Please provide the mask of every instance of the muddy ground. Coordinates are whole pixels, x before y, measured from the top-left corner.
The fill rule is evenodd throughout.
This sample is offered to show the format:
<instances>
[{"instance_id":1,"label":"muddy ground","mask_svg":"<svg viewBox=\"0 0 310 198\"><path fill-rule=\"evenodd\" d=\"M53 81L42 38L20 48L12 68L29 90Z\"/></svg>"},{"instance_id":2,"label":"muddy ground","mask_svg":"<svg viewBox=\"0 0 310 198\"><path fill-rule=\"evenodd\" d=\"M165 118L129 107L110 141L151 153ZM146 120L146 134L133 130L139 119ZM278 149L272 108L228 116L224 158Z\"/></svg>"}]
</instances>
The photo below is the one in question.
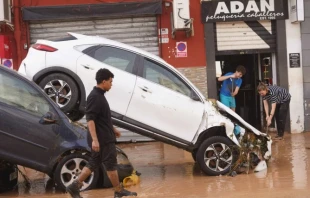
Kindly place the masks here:
<instances>
[{"instance_id":1,"label":"muddy ground","mask_svg":"<svg viewBox=\"0 0 310 198\"><path fill-rule=\"evenodd\" d=\"M242 197L246 198L253 197L277 197L281 198L296 197L310 197L310 133L302 134L286 134L285 139L279 142L273 143L272 148L273 156L268 165L268 170L262 172L238 175L236 177L224 176L210 177L203 174L194 162L190 153L159 142L135 143L124 143L117 145L124 150L129 157L131 162L138 171L142 173L141 178L141 182L137 185L129 188L129 190L138 192L138 197L148 197L152 198L167 197L184 197L188 198L201 197L221 197L238 198ZM53 182L45 175L39 172L21 167L31 181L31 185L29 189L26 188L22 177L19 177L19 183L18 188L11 192L0 195L0 197L36 197L49 198L53 197L66 198L71 196L57 191L53 186ZM113 197L113 193L112 189L97 189L81 193L84 198L92 198Z\"/></svg>"}]
</instances>

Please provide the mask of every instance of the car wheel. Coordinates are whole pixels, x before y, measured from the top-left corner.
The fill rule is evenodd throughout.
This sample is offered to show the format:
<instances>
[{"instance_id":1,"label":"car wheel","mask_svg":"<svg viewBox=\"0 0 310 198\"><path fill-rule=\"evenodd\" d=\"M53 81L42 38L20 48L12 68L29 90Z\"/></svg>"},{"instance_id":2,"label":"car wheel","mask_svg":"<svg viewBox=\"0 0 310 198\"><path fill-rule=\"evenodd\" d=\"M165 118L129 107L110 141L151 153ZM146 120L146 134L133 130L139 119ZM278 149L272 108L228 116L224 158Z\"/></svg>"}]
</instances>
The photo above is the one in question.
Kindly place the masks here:
<instances>
[{"instance_id":1,"label":"car wheel","mask_svg":"<svg viewBox=\"0 0 310 198\"><path fill-rule=\"evenodd\" d=\"M231 166L232 166L235 159L234 160L233 142L229 139L225 137L218 136L214 136L207 139L201 144L197 152L196 158L199 165L203 172L211 176L215 176L227 174L230 170Z\"/></svg>"},{"instance_id":2,"label":"car wheel","mask_svg":"<svg viewBox=\"0 0 310 198\"><path fill-rule=\"evenodd\" d=\"M196 159L197 151L194 151L190 154L192 154L192 157L195 162L196 162Z\"/></svg>"},{"instance_id":3,"label":"car wheel","mask_svg":"<svg viewBox=\"0 0 310 198\"><path fill-rule=\"evenodd\" d=\"M1 161L0 159L0 193L12 190L17 185L18 181L18 171L17 166L5 161Z\"/></svg>"},{"instance_id":4,"label":"car wheel","mask_svg":"<svg viewBox=\"0 0 310 198\"><path fill-rule=\"evenodd\" d=\"M128 177L129 176L133 173L134 169L128 158L128 157L123 151L123 150L118 147L116 147L117 153L117 161L118 163L116 169L118 173L120 183L121 182L123 182L124 178ZM104 178L103 176L103 187L108 188L113 187L111 182L110 179L109 179L105 169L103 171Z\"/></svg>"},{"instance_id":5,"label":"car wheel","mask_svg":"<svg viewBox=\"0 0 310 198\"><path fill-rule=\"evenodd\" d=\"M72 182L76 180L81 173L81 172L83 168L88 162L90 158L91 157L86 154L78 153L72 153L68 155L61 159L56 168L54 173L54 177L53 177L56 184L61 190L65 190L68 185L72 184ZM92 172L92 174L83 182L83 186L80 191L84 190L88 190L96 187L98 181L99 179L100 171L99 169Z\"/></svg>"},{"instance_id":6,"label":"car wheel","mask_svg":"<svg viewBox=\"0 0 310 198\"><path fill-rule=\"evenodd\" d=\"M75 110L71 111L72 112L66 114L70 120L75 121L73 122L78 121L83 118L85 114L83 112L76 110Z\"/></svg>"},{"instance_id":7,"label":"car wheel","mask_svg":"<svg viewBox=\"0 0 310 198\"><path fill-rule=\"evenodd\" d=\"M60 73L52 73L54 74L50 74L43 78L39 85L50 98L57 103L62 110L63 111L67 113L73 110L77 103L78 102L79 90L75 82L68 76L64 74Z\"/></svg>"}]
</instances>

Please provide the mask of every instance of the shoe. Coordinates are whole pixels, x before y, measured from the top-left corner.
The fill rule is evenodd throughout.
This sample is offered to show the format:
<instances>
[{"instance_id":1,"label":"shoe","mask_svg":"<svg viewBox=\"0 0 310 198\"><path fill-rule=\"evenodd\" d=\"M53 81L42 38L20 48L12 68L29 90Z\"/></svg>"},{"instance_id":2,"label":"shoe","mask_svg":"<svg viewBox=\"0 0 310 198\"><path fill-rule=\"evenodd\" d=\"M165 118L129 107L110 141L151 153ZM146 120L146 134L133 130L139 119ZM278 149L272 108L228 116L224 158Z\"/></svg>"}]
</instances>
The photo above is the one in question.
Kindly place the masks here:
<instances>
[{"instance_id":1,"label":"shoe","mask_svg":"<svg viewBox=\"0 0 310 198\"><path fill-rule=\"evenodd\" d=\"M274 138L276 138L281 137L279 135L275 135Z\"/></svg>"},{"instance_id":2,"label":"shoe","mask_svg":"<svg viewBox=\"0 0 310 198\"><path fill-rule=\"evenodd\" d=\"M122 190L118 192L115 192L114 194L114 198L122 198L124 196L137 196L137 193L136 192L132 192L127 190L123 188L122 189Z\"/></svg>"},{"instance_id":3,"label":"shoe","mask_svg":"<svg viewBox=\"0 0 310 198\"><path fill-rule=\"evenodd\" d=\"M283 140L283 136L278 136L273 139L275 140Z\"/></svg>"},{"instance_id":4,"label":"shoe","mask_svg":"<svg viewBox=\"0 0 310 198\"><path fill-rule=\"evenodd\" d=\"M66 190L70 194L72 198L84 198L80 196L80 188L83 186L77 181L75 181L67 187Z\"/></svg>"}]
</instances>

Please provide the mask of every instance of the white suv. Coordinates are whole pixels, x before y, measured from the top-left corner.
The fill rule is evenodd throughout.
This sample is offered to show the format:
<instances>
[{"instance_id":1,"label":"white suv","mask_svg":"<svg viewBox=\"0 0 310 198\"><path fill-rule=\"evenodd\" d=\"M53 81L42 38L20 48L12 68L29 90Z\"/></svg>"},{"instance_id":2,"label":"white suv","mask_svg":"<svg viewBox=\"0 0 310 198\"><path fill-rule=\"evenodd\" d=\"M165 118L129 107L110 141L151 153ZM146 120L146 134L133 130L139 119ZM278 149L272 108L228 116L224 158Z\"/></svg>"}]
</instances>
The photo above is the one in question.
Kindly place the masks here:
<instances>
[{"instance_id":1,"label":"white suv","mask_svg":"<svg viewBox=\"0 0 310 198\"><path fill-rule=\"evenodd\" d=\"M88 36L71 33L69 38L57 41L39 40L30 49L27 56L20 65L19 72L32 79L68 114L71 119L76 120L83 117L87 96L96 84L95 75L98 69L107 68L114 74L113 87L106 95L111 108L114 124L118 126L192 152L194 158L199 164L202 170L209 175L218 175L228 173L235 159L233 145L241 145L234 131L238 123L239 133L241 125L241 136L246 132L250 132L264 138L268 144L267 150L263 148L266 160L271 154L270 146L271 142L268 136L246 123L243 119L220 103L214 104L206 99L192 83L173 67L160 58L150 53L122 43L95 36ZM225 111L228 117L219 112L216 107Z\"/></svg>"}]
</instances>

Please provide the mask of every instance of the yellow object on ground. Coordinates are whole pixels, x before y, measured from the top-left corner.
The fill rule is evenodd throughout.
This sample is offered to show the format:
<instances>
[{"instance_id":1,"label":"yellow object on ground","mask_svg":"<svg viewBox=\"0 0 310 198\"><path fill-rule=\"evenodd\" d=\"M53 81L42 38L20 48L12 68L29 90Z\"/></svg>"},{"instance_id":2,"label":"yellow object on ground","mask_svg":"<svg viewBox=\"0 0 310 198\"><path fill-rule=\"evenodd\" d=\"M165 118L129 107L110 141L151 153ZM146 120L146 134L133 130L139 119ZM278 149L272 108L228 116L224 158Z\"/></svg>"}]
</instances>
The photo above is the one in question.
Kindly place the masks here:
<instances>
[{"instance_id":1,"label":"yellow object on ground","mask_svg":"<svg viewBox=\"0 0 310 198\"><path fill-rule=\"evenodd\" d=\"M140 182L140 178L139 177L136 173L136 171L132 171L134 172L129 176L123 179L123 184L126 188L127 187L138 184Z\"/></svg>"}]
</instances>

